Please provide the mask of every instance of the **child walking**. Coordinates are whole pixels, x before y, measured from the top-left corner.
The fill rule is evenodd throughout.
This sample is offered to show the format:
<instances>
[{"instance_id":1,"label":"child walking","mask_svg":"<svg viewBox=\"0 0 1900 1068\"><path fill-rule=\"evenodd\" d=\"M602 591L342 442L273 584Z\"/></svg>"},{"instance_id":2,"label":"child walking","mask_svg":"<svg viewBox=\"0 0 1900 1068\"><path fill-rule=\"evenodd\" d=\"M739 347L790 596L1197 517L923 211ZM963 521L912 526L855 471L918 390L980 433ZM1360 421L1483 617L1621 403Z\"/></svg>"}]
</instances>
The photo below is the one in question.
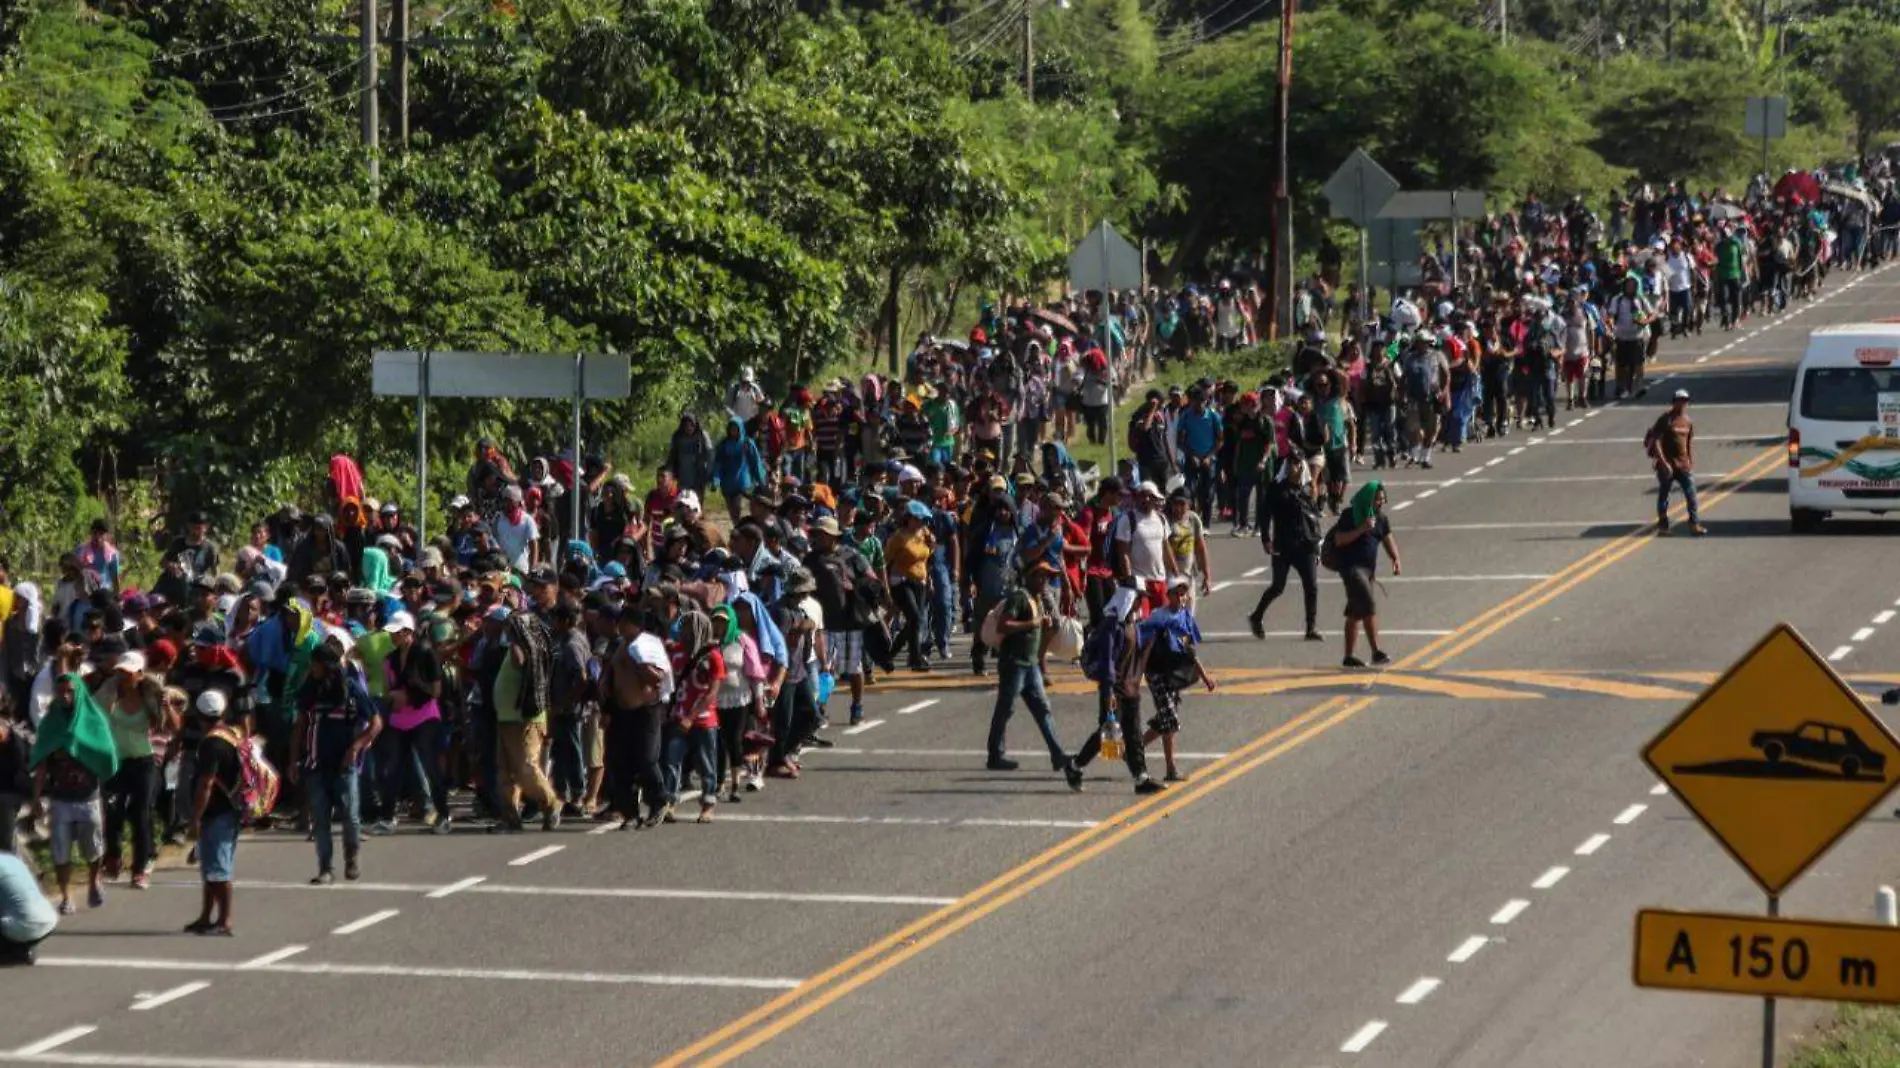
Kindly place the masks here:
<instances>
[{"instance_id":1,"label":"child walking","mask_svg":"<svg viewBox=\"0 0 1900 1068\"><path fill-rule=\"evenodd\" d=\"M1158 738L1162 741L1166 782L1182 782L1187 778L1178 768L1176 757L1176 737L1180 728L1179 712L1181 692L1199 681L1210 693L1216 690L1216 682L1198 659L1197 646L1203 638L1189 603L1191 579L1179 574L1169 577L1166 604L1154 610L1138 629L1141 660L1156 710L1141 741L1144 746L1150 745Z\"/></svg>"}]
</instances>

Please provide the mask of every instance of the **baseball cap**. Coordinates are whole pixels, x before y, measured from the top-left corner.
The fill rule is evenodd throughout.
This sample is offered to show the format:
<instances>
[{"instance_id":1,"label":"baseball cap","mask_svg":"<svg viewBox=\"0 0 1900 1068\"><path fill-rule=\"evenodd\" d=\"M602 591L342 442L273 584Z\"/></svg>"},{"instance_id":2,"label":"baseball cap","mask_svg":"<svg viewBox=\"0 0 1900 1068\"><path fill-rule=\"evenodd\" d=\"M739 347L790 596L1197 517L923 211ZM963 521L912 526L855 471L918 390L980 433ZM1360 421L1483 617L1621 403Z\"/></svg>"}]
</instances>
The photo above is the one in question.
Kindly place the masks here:
<instances>
[{"instance_id":1,"label":"baseball cap","mask_svg":"<svg viewBox=\"0 0 1900 1068\"><path fill-rule=\"evenodd\" d=\"M123 653L114 664L115 670L137 673L143 672L146 667L146 658L142 653L135 651Z\"/></svg>"},{"instance_id":2,"label":"baseball cap","mask_svg":"<svg viewBox=\"0 0 1900 1068\"><path fill-rule=\"evenodd\" d=\"M530 571L526 577L528 583L536 585L549 585L557 581L557 577L551 568L544 566Z\"/></svg>"},{"instance_id":3,"label":"baseball cap","mask_svg":"<svg viewBox=\"0 0 1900 1068\"><path fill-rule=\"evenodd\" d=\"M1137 485L1136 490L1137 495L1145 495L1154 497L1158 499L1162 497L1162 493L1153 481L1144 480Z\"/></svg>"},{"instance_id":4,"label":"baseball cap","mask_svg":"<svg viewBox=\"0 0 1900 1068\"><path fill-rule=\"evenodd\" d=\"M204 646L216 646L224 644L226 640L226 634L223 628L214 622L205 622L198 625L192 633L192 640L195 645Z\"/></svg>"},{"instance_id":5,"label":"baseball cap","mask_svg":"<svg viewBox=\"0 0 1900 1068\"><path fill-rule=\"evenodd\" d=\"M195 709L201 715L214 718L220 717L225 713L228 703L226 696L221 690L209 689L199 695L195 703Z\"/></svg>"},{"instance_id":6,"label":"baseball cap","mask_svg":"<svg viewBox=\"0 0 1900 1068\"><path fill-rule=\"evenodd\" d=\"M380 506L379 513L387 515L399 513L399 507L394 501L384 503Z\"/></svg>"},{"instance_id":7,"label":"baseball cap","mask_svg":"<svg viewBox=\"0 0 1900 1068\"><path fill-rule=\"evenodd\" d=\"M412 615L406 612L397 612L383 625L382 630L388 633L413 632L415 628L415 621Z\"/></svg>"},{"instance_id":8,"label":"baseball cap","mask_svg":"<svg viewBox=\"0 0 1900 1068\"><path fill-rule=\"evenodd\" d=\"M422 551L419 563L422 568L440 568L445 564L441 551L433 546Z\"/></svg>"},{"instance_id":9,"label":"baseball cap","mask_svg":"<svg viewBox=\"0 0 1900 1068\"><path fill-rule=\"evenodd\" d=\"M1177 574L1170 577L1168 581L1168 590L1191 588L1191 582L1188 576L1181 574Z\"/></svg>"},{"instance_id":10,"label":"baseball cap","mask_svg":"<svg viewBox=\"0 0 1900 1068\"><path fill-rule=\"evenodd\" d=\"M834 536L841 536L841 527L834 516L824 516L813 522L812 527L815 531Z\"/></svg>"},{"instance_id":11,"label":"baseball cap","mask_svg":"<svg viewBox=\"0 0 1900 1068\"><path fill-rule=\"evenodd\" d=\"M686 490L679 493L676 502L676 507L684 507L696 513L701 512L701 504L698 494L691 490Z\"/></svg>"},{"instance_id":12,"label":"baseball cap","mask_svg":"<svg viewBox=\"0 0 1900 1068\"><path fill-rule=\"evenodd\" d=\"M471 504L469 499L466 495L457 494L448 501L448 509L458 511L466 508Z\"/></svg>"},{"instance_id":13,"label":"baseball cap","mask_svg":"<svg viewBox=\"0 0 1900 1068\"><path fill-rule=\"evenodd\" d=\"M1685 401L1690 399L1690 393L1685 389L1677 389L1673 395L1673 400Z\"/></svg>"}]
</instances>

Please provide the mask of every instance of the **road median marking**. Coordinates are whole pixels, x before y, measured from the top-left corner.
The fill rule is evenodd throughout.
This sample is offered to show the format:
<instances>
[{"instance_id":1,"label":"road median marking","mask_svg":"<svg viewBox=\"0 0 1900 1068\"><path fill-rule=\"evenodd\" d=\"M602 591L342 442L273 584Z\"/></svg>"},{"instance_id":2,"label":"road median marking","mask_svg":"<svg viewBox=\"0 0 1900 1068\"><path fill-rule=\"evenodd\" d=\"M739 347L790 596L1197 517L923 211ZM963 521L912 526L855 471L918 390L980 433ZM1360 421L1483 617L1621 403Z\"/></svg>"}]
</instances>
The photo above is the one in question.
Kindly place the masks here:
<instances>
[{"instance_id":1,"label":"road median marking","mask_svg":"<svg viewBox=\"0 0 1900 1068\"><path fill-rule=\"evenodd\" d=\"M661 1060L657 1068L724 1065L767 1043L856 990L981 919L1254 770L1339 725L1377 702L1377 697L1334 697L1295 717L1210 765L1186 786L1142 800L1007 871L955 902L910 923L803 983ZM1394 669L1437 668L1509 624L1650 542L1653 524L1645 524L1589 553L1576 562L1395 663ZM1724 488L1705 497L1704 512L1714 507L1771 465L1786 461L1779 446L1739 469Z\"/></svg>"}]
</instances>

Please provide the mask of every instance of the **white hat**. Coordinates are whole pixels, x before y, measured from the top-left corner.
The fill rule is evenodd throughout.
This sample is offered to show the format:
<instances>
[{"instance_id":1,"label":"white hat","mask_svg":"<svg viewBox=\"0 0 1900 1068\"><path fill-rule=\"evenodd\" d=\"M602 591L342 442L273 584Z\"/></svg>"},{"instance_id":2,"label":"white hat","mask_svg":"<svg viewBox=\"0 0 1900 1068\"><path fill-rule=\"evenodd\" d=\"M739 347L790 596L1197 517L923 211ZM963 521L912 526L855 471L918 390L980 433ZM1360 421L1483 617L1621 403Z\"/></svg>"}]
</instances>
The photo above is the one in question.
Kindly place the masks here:
<instances>
[{"instance_id":1,"label":"white hat","mask_svg":"<svg viewBox=\"0 0 1900 1068\"><path fill-rule=\"evenodd\" d=\"M1162 497L1160 490L1156 487L1155 483L1149 480L1142 480L1136 487L1135 491L1137 495L1141 495L1145 494L1158 498Z\"/></svg>"},{"instance_id":2,"label":"white hat","mask_svg":"<svg viewBox=\"0 0 1900 1068\"><path fill-rule=\"evenodd\" d=\"M1192 583L1189 577L1183 574L1174 574L1168 580L1168 590L1191 588Z\"/></svg>"},{"instance_id":3,"label":"white hat","mask_svg":"<svg viewBox=\"0 0 1900 1068\"><path fill-rule=\"evenodd\" d=\"M466 495L457 494L448 501L448 507L452 510L461 510L467 508L471 502Z\"/></svg>"},{"instance_id":4,"label":"white hat","mask_svg":"<svg viewBox=\"0 0 1900 1068\"><path fill-rule=\"evenodd\" d=\"M1678 388L1673 395L1673 399L1679 401L1686 401L1690 399L1690 393L1685 389Z\"/></svg>"},{"instance_id":5,"label":"white hat","mask_svg":"<svg viewBox=\"0 0 1900 1068\"><path fill-rule=\"evenodd\" d=\"M397 612L391 616L387 622L383 625L382 630L388 633L396 633L406 631L414 632L415 626L415 621L412 615L406 612Z\"/></svg>"},{"instance_id":6,"label":"white hat","mask_svg":"<svg viewBox=\"0 0 1900 1068\"><path fill-rule=\"evenodd\" d=\"M141 652L130 651L120 655L114 665L115 670L137 673L143 672L146 667L146 658Z\"/></svg>"},{"instance_id":7,"label":"white hat","mask_svg":"<svg viewBox=\"0 0 1900 1068\"><path fill-rule=\"evenodd\" d=\"M225 713L228 703L226 696L222 691L215 689L207 689L198 696L195 705L196 709L199 713L207 716L218 717Z\"/></svg>"},{"instance_id":8,"label":"white hat","mask_svg":"<svg viewBox=\"0 0 1900 1068\"><path fill-rule=\"evenodd\" d=\"M919 481L924 481L924 476L916 466L906 464L901 467L898 476L898 482Z\"/></svg>"},{"instance_id":9,"label":"white hat","mask_svg":"<svg viewBox=\"0 0 1900 1068\"><path fill-rule=\"evenodd\" d=\"M701 512L701 505L697 492L690 490L685 490L678 494L676 505L687 508L696 513Z\"/></svg>"}]
</instances>

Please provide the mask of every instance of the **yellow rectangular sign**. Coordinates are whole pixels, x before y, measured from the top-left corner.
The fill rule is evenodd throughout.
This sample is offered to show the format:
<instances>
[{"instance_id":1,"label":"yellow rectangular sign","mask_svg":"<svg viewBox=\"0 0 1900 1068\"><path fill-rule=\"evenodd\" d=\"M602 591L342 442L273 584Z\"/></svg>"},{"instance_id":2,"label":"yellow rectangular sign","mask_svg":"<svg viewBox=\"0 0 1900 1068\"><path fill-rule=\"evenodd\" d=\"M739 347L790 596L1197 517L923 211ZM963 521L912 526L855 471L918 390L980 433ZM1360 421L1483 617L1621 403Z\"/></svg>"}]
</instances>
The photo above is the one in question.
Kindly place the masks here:
<instances>
[{"instance_id":1,"label":"yellow rectangular sign","mask_svg":"<svg viewBox=\"0 0 1900 1068\"><path fill-rule=\"evenodd\" d=\"M1900 927L1646 909L1637 914L1634 960L1634 982L1640 987L1881 1004L1900 1003Z\"/></svg>"}]
</instances>

